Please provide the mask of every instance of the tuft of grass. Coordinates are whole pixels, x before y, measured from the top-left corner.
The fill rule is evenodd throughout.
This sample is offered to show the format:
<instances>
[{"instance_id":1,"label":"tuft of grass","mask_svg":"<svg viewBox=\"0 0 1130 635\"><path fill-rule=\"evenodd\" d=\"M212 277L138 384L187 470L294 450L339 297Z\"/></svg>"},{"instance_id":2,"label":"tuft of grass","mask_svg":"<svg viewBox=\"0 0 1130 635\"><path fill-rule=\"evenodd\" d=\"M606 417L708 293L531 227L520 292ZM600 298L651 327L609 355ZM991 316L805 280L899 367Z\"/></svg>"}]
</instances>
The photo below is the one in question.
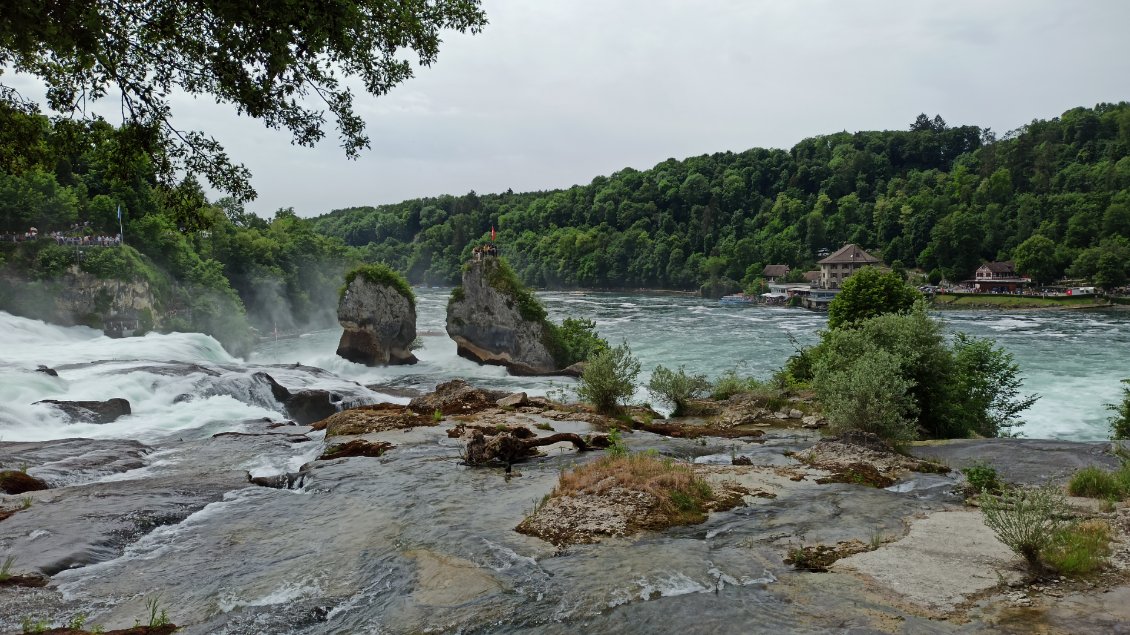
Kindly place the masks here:
<instances>
[{"instance_id":1,"label":"tuft of grass","mask_svg":"<svg viewBox=\"0 0 1130 635\"><path fill-rule=\"evenodd\" d=\"M1117 472L1110 472L1094 466L1084 468L1075 473L1071 478L1068 485L1068 491L1071 495L1092 498L1122 500L1130 491L1130 465L1124 465Z\"/></svg>"},{"instance_id":2,"label":"tuft of grass","mask_svg":"<svg viewBox=\"0 0 1130 635\"><path fill-rule=\"evenodd\" d=\"M551 424L543 422L538 422L540 423L535 423L534 428L545 431L551 431L549 432L555 431Z\"/></svg>"},{"instance_id":3,"label":"tuft of grass","mask_svg":"<svg viewBox=\"0 0 1130 635\"><path fill-rule=\"evenodd\" d=\"M602 494L614 488L621 488L649 493L660 501L661 511L678 524L698 522L703 518L709 502L713 500L714 494L709 484L697 476L690 465L646 454L633 454L619 457L607 456L563 473L552 496L573 496L583 494Z\"/></svg>"},{"instance_id":4,"label":"tuft of grass","mask_svg":"<svg viewBox=\"0 0 1130 635\"><path fill-rule=\"evenodd\" d=\"M433 414L433 421L437 423L441 422L443 419L443 414L440 409L436 409Z\"/></svg>"},{"instance_id":5,"label":"tuft of grass","mask_svg":"<svg viewBox=\"0 0 1130 635\"><path fill-rule=\"evenodd\" d=\"M160 607L161 595L159 594L146 599L146 608L149 614L148 627L155 628L170 625L166 609Z\"/></svg>"},{"instance_id":6,"label":"tuft of grass","mask_svg":"<svg viewBox=\"0 0 1130 635\"><path fill-rule=\"evenodd\" d=\"M28 496L24 496L21 500L21 509L25 510L30 508L33 503L32 497Z\"/></svg>"},{"instance_id":7,"label":"tuft of grass","mask_svg":"<svg viewBox=\"0 0 1130 635\"><path fill-rule=\"evenodd\" d=\"M1062 575L1071 576L1080 576L1095 572L1104 567L1111 552L1111 527L1106 522L1099 520L1092 520L1073 524L1055 533L1051 546L1044 552L1044 558L1049 567Z\"/></svg>"},{"instance_id":8,"label":"tuft of grass","mask_svg":"<svg viewBox=\"0 0 1130 635\"><path fill-rule=\"evenodd\" d=\"M11 568L15 560L15 556L8 556L0 567L0 581L8 580L11 576Z\"/></svg>"},{"instance_id":9,"label":"tuft of grass","mask_svg":"<svg viewBox=\"0 0 1130 635\"><path fill-rule=\"evenodd\" d=\"M38 633L43 633L48 630L49 624L46 619L34 619L26 616L21 619L21 630L23 634Z\"/></svg>"}]
</instances>

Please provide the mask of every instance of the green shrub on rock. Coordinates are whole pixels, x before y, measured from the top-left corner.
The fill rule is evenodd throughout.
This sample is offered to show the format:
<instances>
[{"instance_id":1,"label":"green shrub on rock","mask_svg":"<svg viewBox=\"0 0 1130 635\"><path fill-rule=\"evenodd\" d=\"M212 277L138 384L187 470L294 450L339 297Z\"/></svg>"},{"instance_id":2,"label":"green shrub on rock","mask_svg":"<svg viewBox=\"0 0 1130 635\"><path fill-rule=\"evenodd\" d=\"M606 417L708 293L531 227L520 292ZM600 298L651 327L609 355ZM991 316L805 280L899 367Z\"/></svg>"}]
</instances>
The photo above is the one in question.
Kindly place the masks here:
<instances>
[{"instance_id":1,"label":"green shrub on rock","mask_svg":"<svg viewBox=\"0 0 1130 635\"><path fill-rule=\"evenodd\" d=\"M903 377L898 358L888 352L878 349L871 349L861 354L847 365L823 364L818 368L814 384L825 415L829 421L831 431L837 434L855 430L873 433L888 441L897 443L914 439L917 433L915 422L916 407L910 395L913 382Z\"/></svg>"},{"instance_id":2,"label":"green shrub on rock","mask_svg":"<svg viewBox=\"0 0 1130 635\"><path fill-rule=\"evenodd\" d=\"M648 389L653 397L668 403L673 407L672 416L680 416L684 414L689 400L701 397L712 387L705 375L688 375L682 365L675 372L661 365L656 367L648 384Z\"/></svg>"},{"instance_id":3,"label":"green shrub on rock","mask_svg":"<svg viewBox=\"0 0 1130 635\"><path fill-rule=\"evenodd\" d=\"M614 412L635 393L635 382L641 370L640 362L632 355L629 345L624 341L619 345L596 354L586 364L577 389L578 396L583 400L595 406L598 411L606 413Z\"/></svg>"},{"instance_id":4,"label":"green shrub on rock","mask_svg":"<svg viewBox=\"0 0 1130 635\"><path fill-rule=\"evenodd\" d=\"M1068 526L1066 520L1067 506L1062 494L1055 486L1047 485L1039 488L1011 490L999 496L989 495L981 498L981 507L985 523L996 535L999 540L1017 554L1024 558L1031 572L1037 574L1046 570L1045 553L1054 543L1059 532Z\"/></svg>"}]
</instances>

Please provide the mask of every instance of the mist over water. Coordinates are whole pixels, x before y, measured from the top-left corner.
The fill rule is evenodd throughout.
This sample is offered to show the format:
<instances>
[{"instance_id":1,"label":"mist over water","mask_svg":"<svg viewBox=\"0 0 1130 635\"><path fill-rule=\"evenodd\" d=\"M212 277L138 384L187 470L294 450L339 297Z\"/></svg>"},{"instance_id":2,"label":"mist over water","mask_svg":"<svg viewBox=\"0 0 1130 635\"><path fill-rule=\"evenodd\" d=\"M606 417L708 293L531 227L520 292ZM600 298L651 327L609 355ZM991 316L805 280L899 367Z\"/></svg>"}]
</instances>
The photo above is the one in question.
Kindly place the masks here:
<instances>
[{"instance_id":1,"label":"mist over water","mask_svg":"<svg viewBox=\"0 0 1130 635\"><path fill-rule=\"evenodd\" d=\"M406 401L397 389L428 391L441 382L460 377L479 385L538 394L571 389L575 380L558 377L510 377L502 367L483 366L459 357L444 328L448 289L417 289L418 330L423 344L417 365L373 368L348 362L334 354L341 329L328 329L261 343L247 361L231 357L212 337L190 333L155 334L114 340L86 327L59 327L0 313L0 326L5 334L0 360L0 439L31 440L81 436L150 440L170 433L195 430L200 434L239 428L239 422L282 413L265 388L249 380L253 370L265 370L289 388L321 387L345 392L353 402ZM642 385L656 366L679 367L714 378L729 369L766 379L800 346L815 343L827 320L823 314L779 307L727 307L708 300L682 295L575 292L539 293L553 320L580 316L594 320L601 335L614 344L626 339L643 366ZM1025 378L1024 392L1043 396L1025 415L1024 437L1099 440L1108 436L1108 403L1118 398L1121 378L1130 377L1130 312L1091 311L973 312L940 312L948 331L992 338L1015 355ZM67 424L53 408L32 403L44 399L88 400L114 397L130 399L134 413L108 425ZM298 363L325 369L333 375L319 375L274 366ZM39 363L60 370L60 378L33 371ZM635 397L646 402L649 396L641 386Z\"/></svg>"}]
</instances>

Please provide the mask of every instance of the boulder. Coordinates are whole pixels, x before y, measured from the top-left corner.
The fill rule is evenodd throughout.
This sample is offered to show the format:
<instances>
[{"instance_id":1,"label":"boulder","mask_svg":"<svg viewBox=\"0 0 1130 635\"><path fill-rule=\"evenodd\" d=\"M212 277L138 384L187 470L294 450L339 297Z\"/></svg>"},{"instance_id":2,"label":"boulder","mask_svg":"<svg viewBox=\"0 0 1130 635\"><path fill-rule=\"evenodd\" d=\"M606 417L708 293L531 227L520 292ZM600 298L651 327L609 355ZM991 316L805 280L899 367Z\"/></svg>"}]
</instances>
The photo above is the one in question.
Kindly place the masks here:
<instances>
[{"instance_id":1,"label":"boulder","mask_svg":"<svg viewBox=\"0 0 1130 635\"><path fill-rule=\"evenodd\" d=\"M412 399L408 406L410 410L423 415L432 415L437 411L444 415L469 414L496 407L499 400L508 397L505 392L475 388L461 378L437 385L435 391Z\"/></svg>"},{"instance_id":2,"label":"boulder","mask_svg":"<svg viewBox=\"0 0 1130 635\"><path fill-rule=\"evenodd\" d=\"M401 405L382 403L351 408L334 414L311 425L314 430L326 430L326 437L349 435L360 435L423 426L437 425L432 416L420 415Z\"/></svg>"},{"instance_id":3,"label":"boulder","mask_svg":"<svg viewBox=\"0 0 1130 635\"><path fill-rule=\"evenodd\" d=\"M529 304L533 298L526 289L514 288L517 284L507 266L494 255L481 255L464 269L461 286L454 291L447 309L446 332L457 343L457 353L461 356L479 363L505 366L512 375L534 375L561 374L549 344L552 334L544 316L544 309Z\"/></svg>"},{"instance_id":4,"label":"boulder","mask_svg":"<svg viewBox=\"0 0 1130 635\"><path fill-rule=\"evenodd\" d=\"M308 425L326 418L336 413L340 410L343 400L342 396L327 390L317 389L311 389L292 391L281 385L269 374L261 371L254 373L253 378L268 385L274 398L284 405L288 416L299 425Z\"/></svg>"},{"instance_id":5,"label":"boulder","mask_svg":"<svg viewBox=\"0 0 1130 635\"><path fill-rule=\"evenodd\" d=\"M517 392L500 399L496 402L499 407L508 408L515 408L525 406L529 403L528 397L525 392Z\"/></svg>"},{"instance_id":6,"label":"boulder","mask_svg":"<svg viewBox=\"0 0 1130 635\"><path fill-rule=\"evenodd\" d=\"M43 490L48 489L48 485L42 480L17 470L0 471L0 491L6 494L13 495L23 494L27 492Z\"/></svg>"},{"instance_id":7,"label":"boulder","mask_svg":"<svg viewBox=\"0 0 1130 635\"><path fill-rule=\"evenodd\" d=\"M58 377L57 371L44 365L38 365L36 371L36 372L40 372L54 377Z\"/></svg>"},{"instance_id":8,"label":"boulder","mask_svg":"<svg viewBox=\"0 0 1130 635\"><path fill-rule=\"evenodd\" d=\"M105 401L78 401L44 400L35 403L40 404L49 404L63 412L74 422L104 424L112 422L123 416L131 414L131 406L128 400L121 398L113 398Z\"/></svg>"},{"instance_id":9,"label":"boulder","mask_svg":"<svg viewBox=\"0 0 1130 635\"><path fill-rule=\"evenodd\" d=\"M339 302L338 319L344 330L337 349L337 354L350 361L370 366L385 365L416 364L417 360L410 349L416 337L416 312L413 300L391 285L376 282L357 274L348 284Z\"/></svg>"}]
</instances>

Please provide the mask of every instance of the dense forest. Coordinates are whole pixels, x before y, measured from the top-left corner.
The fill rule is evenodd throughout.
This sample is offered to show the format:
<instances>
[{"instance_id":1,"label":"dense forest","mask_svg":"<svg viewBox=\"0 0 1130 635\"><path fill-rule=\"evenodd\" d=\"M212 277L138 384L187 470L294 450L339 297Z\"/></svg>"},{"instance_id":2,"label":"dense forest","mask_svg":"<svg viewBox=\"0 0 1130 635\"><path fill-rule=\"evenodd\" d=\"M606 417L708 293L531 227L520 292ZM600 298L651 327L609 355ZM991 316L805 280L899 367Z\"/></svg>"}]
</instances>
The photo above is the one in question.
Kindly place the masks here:
<instances>
[{"instance_id":1,"label":"dense forest","mask_svg":"<svg viewBox=\"0 0 1130 635\"><path fill-rule=\"evenodd\" d=\"M291 209L280 210L269 221L248 212L231 198L209 203L195 177L170 186L161 183L149 157L132 144L130 127L117 128L103 121L53 120L37 114L0 106L0 236L0 267L9 278L48 286L72 266L102 278L146 280L156 296L166 329L212 333L232 352L246 353L254 339L250 326L267 333L276 328L285 331L336 323L337 294L345 268L358 260L341 241L314 232L312 220L298 218ZM50 239L12 242L35 226L42 238L57 232L66 237L118 235L120 206L125 245L77 250ZM36 303L49 301L50 286L43 287L48 293L0 292L0 307L41 318Z\"/></svg>"},{"instance_id":2,"label":"dense forest","mask_svg":"<svg viewBox=\"0 0 1130 635\"><path fill-rule=\"evenodd\" d=\"M1050 121L1038 120L1000 137L977 126L950 127L939 117L920 116L904 131L839 133L806 139L788 151L760 149L665 161L647 171L628 169L561 191L437 197L381 206L339 210L307 220L284 208L267 221L230 199L209 202L192 174L172 185L158 177L160 159L140 150L131 127L47 117L7 105L0 107L0 235L0 267L7 278L47 284L73 265L101 277L146 279L158 294L166 328L210 332L235 351L247 350L255 329L286 331L332 325L343 271L360 262L385 262L415 283L456 284L471 250L497 228L501 250L523 281L540 287L716 289L753 284L765 264L790 264L797 273L813 266L819 251L854 241L892 265L919 269L935 278L964 279L984 260L1013 258L1021 270L1044 282L1070 276L1108 287L1125 284L1130 266L1130 102L1073 109ZM78 253L49 240L10 242L33 225L43 234L117 235L119 208L126 245ZM0 306L32 306L33 296L0 298Z\"/></svg>"},{"instance_id":3,"label":"dense forest","mask_svg":"<svg viewBox=\"0 0 1130 635\"><path fill-rule=\"evenodd\" d=\"M388 205L337 210L317 219L317 230L361 249L365 259L389 263L417 283L454 284L471 248L496 226L502 251L525 282L544 287L692 289L709 282L752 283L766 264L788 264L798 271L814 266L819 251L857 242L889 264L919 269L937 279L966 280L983 260L1015 259L1019 268L1043 283L1068 275L1111 287L1125 283L1130 253L1130 102L1072 109L1051 120L1036 120L1000 137L980 126L950 126L939 116L920 115L906 130L828 134L803 140L790 150L760 149L667 160L644 172L629 168L565 190L426 198Z\"/></svg>"}]
</instances>

